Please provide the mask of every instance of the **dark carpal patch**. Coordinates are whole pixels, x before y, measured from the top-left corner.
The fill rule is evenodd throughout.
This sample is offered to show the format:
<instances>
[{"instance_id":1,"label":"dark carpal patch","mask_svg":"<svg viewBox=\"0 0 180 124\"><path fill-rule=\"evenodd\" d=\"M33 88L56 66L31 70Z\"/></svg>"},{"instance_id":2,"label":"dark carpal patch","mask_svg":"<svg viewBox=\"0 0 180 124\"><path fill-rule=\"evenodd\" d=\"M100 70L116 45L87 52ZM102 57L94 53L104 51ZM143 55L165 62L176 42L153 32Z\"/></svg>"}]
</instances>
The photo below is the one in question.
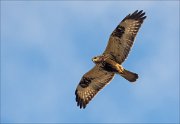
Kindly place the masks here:
<instances>
[{"instance_id":1,"label":"dark carpal patch","mask_svg":"<svg viewBox=\"0 0 180 124\"><path fill-rule=\"evenodd\" d=\"M84 88L88 86L89 86L89 85L93 79L94 78L89 78L83 77L80 82L79 85Z\"/></svg>"},{"instance_id":2,"label":"dark carpal patch","mask_svg":"<svg viewBox=\"0 0 180 124\"><path fill-rule=\"evenodd\" d=\"M125 31L125 28L122 26L118 25L114 31L113 30L112 36L121 38Z\"/></svg>"}]
</instances>

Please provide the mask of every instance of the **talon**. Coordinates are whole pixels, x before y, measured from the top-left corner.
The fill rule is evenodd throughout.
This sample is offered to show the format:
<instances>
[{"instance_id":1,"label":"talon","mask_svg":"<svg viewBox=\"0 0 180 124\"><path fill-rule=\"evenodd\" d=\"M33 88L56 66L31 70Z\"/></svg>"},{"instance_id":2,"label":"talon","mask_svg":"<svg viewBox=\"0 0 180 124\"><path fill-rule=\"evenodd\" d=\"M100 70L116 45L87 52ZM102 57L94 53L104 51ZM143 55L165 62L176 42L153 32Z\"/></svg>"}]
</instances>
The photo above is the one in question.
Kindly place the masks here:
<instances>
[{"instance_id":1,"label":"talon","mask_svg":"<svg viewBox=\"0 0 180 124\"><path fill-rule=\"evenodd\" d=\"M122 74L123 74L124 69L121 65L117 64L116 66L119 73Z\"/></svg>"}]
</instances>

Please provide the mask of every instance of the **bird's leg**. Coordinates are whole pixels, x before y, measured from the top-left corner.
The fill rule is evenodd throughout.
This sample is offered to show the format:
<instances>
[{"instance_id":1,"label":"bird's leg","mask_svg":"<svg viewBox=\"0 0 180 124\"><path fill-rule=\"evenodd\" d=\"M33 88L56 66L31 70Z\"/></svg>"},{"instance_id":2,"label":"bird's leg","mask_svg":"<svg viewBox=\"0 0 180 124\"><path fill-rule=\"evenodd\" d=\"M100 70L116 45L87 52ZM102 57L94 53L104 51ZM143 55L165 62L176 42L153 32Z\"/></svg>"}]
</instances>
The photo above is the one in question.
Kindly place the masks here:
<instances>
[{"instance_id":1,"label":"bird's leg","mask_svg":"<svg viewBox=\"0 0 180 124\"><path fill-rule=\"evenodd\" d=\"M124 68L122 67L123 66L114 61L110 59L107 59L106 62L110 64L112 67L113 68L120 74L123 74Z\"/></svg>"},{"instance_id":2,"label":"bird's leg","mask_svg":"<svg viewBox=\"0 0 180 124\"><path fill-rule=\"evenodd\" d=\"M116 65L115 65L118 72L118 73L123 74L124 68L123 69L122 65L118 64L117 62Z\"/></svg>"}]
</instances>

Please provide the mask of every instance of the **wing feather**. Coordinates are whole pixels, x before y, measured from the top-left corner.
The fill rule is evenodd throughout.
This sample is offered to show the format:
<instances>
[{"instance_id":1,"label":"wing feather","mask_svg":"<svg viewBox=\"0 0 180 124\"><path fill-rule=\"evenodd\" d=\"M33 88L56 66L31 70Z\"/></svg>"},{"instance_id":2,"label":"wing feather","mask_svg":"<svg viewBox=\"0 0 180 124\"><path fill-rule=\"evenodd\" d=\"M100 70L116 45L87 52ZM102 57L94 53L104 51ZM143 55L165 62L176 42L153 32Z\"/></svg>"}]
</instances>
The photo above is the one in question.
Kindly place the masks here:
<instances>
[{"instance_id":1,"label":"wing feather","mask_svg":"<svg viewBox=\"0 0 180 124\"><path fill-rule=\"evenodd\" d=\"M107 70L102 69L101 65L99 64L93 67L90 71L83 75L83 76L80 82L77 87L75 92L76 98L77 106L80 106L80 108L85 108L86 106L89 102L98 92L99 91L106 85L111 81L114 76L114 73L106 71Z\"/></svg>"},{"instance_id":2,"label":"wing feather","mask_svg":"<svg viewBox=\"0 0 180 124\"><path fill-rule=\"evenodd\" d=\"M107 46L103 54L110 54L112 59L113 59L120 64L126 59L133 44L136 36L141 26L141 25L146 17L145 14L145 12L136 10L133 14L130 14L125 17L112 33L109 39L109 41Z\"/></svg>"}]
</instances>

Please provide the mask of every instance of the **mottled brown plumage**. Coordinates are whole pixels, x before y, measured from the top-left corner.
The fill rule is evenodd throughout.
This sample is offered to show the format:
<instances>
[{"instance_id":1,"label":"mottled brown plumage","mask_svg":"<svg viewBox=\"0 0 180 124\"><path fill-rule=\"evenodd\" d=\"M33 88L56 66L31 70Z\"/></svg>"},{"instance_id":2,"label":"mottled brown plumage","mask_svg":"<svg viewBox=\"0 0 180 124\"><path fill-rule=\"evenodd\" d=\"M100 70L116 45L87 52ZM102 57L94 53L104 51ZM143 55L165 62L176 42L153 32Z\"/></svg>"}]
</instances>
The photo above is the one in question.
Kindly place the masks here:
<instances>
[{"instance_id":1,"label":"mottled brown plumage","mask_svg":"<svg viewBox=\"0 0 180 124\"><path fill-rule=\"evenodd\" d=\"M121 64L122 64L127 57L131 48L133 44L137 33L143 22L146 17L145 14L142 10L140 11L137 10L132 14L127 15L116 28L112 33L109 39L108 45L102 55L93 58L93 62L96 64L90 71L83 75L83 76L80 82L77 87L76 91L75 92L77 105L81 108L85 108L86 106L93 97L105 86L112 80L115 74L119 74L120 75L129 81L132 82L136 81L138 77L138 75L123 68Z\"/></svg>"}]
</instances>

